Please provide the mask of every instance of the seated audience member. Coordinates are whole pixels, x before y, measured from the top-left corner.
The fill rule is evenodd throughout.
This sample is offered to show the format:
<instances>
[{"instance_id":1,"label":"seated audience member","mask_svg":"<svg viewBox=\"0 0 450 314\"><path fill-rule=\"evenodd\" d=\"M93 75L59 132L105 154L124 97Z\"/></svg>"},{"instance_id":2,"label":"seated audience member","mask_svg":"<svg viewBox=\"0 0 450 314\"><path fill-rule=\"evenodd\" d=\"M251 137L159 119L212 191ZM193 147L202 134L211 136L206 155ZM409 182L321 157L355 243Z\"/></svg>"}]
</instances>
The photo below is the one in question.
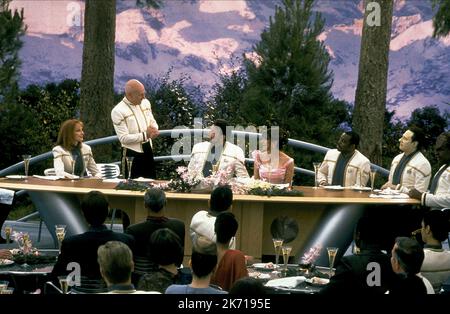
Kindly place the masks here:
<instances>
[{"instance_id":1,"label":"seated audience member","mask_svg":"<svg viewBox=\"0 0 450 314\"><path fill-rule=\"evenodd\" d=\"M215 269L217 262L217 253L216 244L207 238L199 236L195 238L193 242L192 254L189 267L190 266L192 270L192 280L191 284L185 285L177 285L175 284L168 287L165 293L168 294L226 294L228 292L211 287L210 284L211 277Z\"/></svg>"},{"instance_id":2,"label":"seated audience member","mask_svg":"<svg viewBox=\"0 0 450 314\"><path fill-rule=\"evenodd\" d=\"M215 222L215 227L217 250L218 260L218 264L211 280L211 283L219 286L224 290L229 291L235 281L243 277L247 277L248 273L246 265L246 260L245 256L241 251L229 249L229 243L236 233L238 228L238 223L233 214L229 212L223 212L218 215Z\"/></svg>"},{"instance_id":3,"label":"seated audience member","mask_svg":"<svg viewBox=\"0 0 450 314\"><path fill-rule=\"evenodd\" d=\"M421 274L431 282L436 293L440 291L442 285L450 276L450 252L443 249L442 244L448 237L450 226L448 212L444 212L437 210L433 210L426 213L425 214L422 221L421 236L425 244L424 247L424 260L421 269Z\"/></svg>"},{"instance_id":4,"label":"seated audience member","mask_svg":"<svg viewBox=\"0 0 450 314\"><path fill-rule=\"evenodd\" d=\"M391 264L393 270L397 275L389 289L389 294L393 294L413 296L417 295L434 294L433 288L431 284L427 279L420 275L420 269L424 259L424 251L418 242L414 239L403 237L398 237L391 252Z\"/></svg>"},{"instance_id":5,"label":"seated audience member","mask_svg":"<svg viewBox=\"0 0 450 314\"><path fill-rule=\"evenodd\" d=\"M405 132L399 140L400 143L399 148L402 152L393 159L390 170L388 182L383 185L382 189L389 188L399 190L404 193L408 193L410 189L414 188L420 192L425 192L428 188L431 176L431 166L428 160L420 151L425 141L425 136L423 131L419 127L412 126Z\"/></svg>"},{"instance_id":6,"label":"seated audience member","mask_svg":"<svg viewBox=\"0 0 450 314\"><path fill-rule=\"evenodd\" d=\"M277 127L267 129L267 138L263 138L262 143L262 151L257 150L252 153L254 160L254 178L259 179L276 184L287 184L291 185L294 174L294 159L283 152L288 142L288 134Z\"/></svg>"},{"instance_id":7,"label":"seated audience member","mask_svg":"<svg viewBox=\"0 0 450 314\"><path fill-rule=\"evenodd\" d=\"M105 244L100 246L98 249L98 262L101 275L108 287L109 294L160 294L157 292L139 291L135 289L131 282L131 274L134 267L132 251L130 249L126 244L118 241L110 241Z\"/></svg>"},{"instance_id":8,"label":"seated audience member","mask_svg":"<svg viewBox=\"0 0 450 314\"><path fill-rule=\"evenodd\" d=\"M54 158L54 167L56 175L71 178L75 176L86 176L86 168L92 175L100 178L101 174L95 162L90 146L83 143L84 135L82 122L75 119L67 120L61 125L56 143L57 145L52 150ZM75 162L74 173L72 173L72 162Z\"/></svg>"},{"instance_id":9,"label":"seated audience member","mask_svg":"<svg viewBox=\"0 0 450 314\"><path fill-rule=\"evenodd\" d=\"M198 143L193 146L188 168L189 175L193 178L198 179L202 179L216 173L216 171L226 171L228 181L234 177L243 178L248 178L249 176L245 166L245 156L242 148L234 144L227 140L226 135L227 121L218 118L211 127L209 134L210 141Z\"/></svg>"},{"instance_id":10,"label":"seated audience member","mask_svg":"<svg viewBox=\"0 0 450 314\"><path fill-rule=\"evenodd\" d=\"M177 234L180 240L182 246L184 249L185 231L185 225L183 221L175 218L169 218L165 216L164 208L166 204L166 195L161 189L151 188L145 193L144 200L145 206L148 211L148 216L145 222L135 224L130 226L126 229L126 233L132 235L136 242L135 247L133 252L136 257L148 257L152 261L151 251L148 250L148 245L150 237L154 231L164 228L169 228ZM183 256L181 256L181 259L177 261L177 265L181 265Z\"/></svg>"},{"instance_id":11,"label":"seated audience member","mask_svg":"<svg viewBox=\"0 0 450 314\"><path fill-rule=\"evenodd\" d=\"M229 292L230 295L258 295L267 294L266 288L264 286L262 282L262 281L252 277L243 277L234 282L234 283Z\"/></svg>"},{"instance_id":12,"label":"seated audience member","mask_svg":"<svg viewBox=\"0 0 450 314\"><path fill-rule=\"evenodd\" d=\"M441 167L432 179L430 188L428 192L421 192L414 188L410 190L409 195L411 197L420 200L422 205L435 209L450 208L450 132L444 132L437 137L435 146L435 150L439 163Z\"/></svg>"},{"instance_id":13,"label":"seated audience member","mask_svg":"<svg viewBox=\"0 0 450 314\"><path fill-rule=\"evenodd\" d=\"M327 152L321 165L318 172L318 179L319 185L330 185L351 186L358 185L365 186L369 180L370 172L370 160L357 150L360 139L358 134L353 131L349 131L343 133L339 139L337 145L337 149L332 149Z\"/></svg>"},{"instance_id":14,"label":"seated audience member","mask_svg":"<svg viewBox=\"0 0 450 314\"><path fill-rule=\"evenodd\" d=\"M231 188L227 186L219 186L212 191L209 202L209 210L207 211L202 210L196 213L192 218L190 226L191 239L193 241L195 237L200 236L206 237L208 239L215 242L216 241L216 237L214 229L214 226L217 215L222 212L231 210L232 206L233 198L233 194ZM235 248L234 237L230 243L230 248Z\"/></svg>"},{"instance_id":15,"label":"seated audience member","mask_svg":"<svg viewBox=\"0 0 450 314\"><path fill-rule=\"evenodd\" d=\"M323 294L373 295L380 294L384 294L389 288L394 276L390 262L390 257L381 251L379 233L381 224L369 217L363 216L357 223L354 234L354 238L356 249L356 253L352 255L342 257L336 266L335 276L331 277L329 284L320 292ZM370 263L377 263L371 265Z\"/></svg>"},{"instance_id":16,"label":"seated audience member","mask_svg":"<svg viewBox=\"0 0 450 314\"><path fill-rule=\"evenodd\" d=\"M140 278L138 285L138 289L148 291L158 291L162 293L172 284L178 284L182 283L178 267L180 259L182 259L184 255L184 250L179 237L171 230L167 228L163 228L153 232L150 238L149 245L149 251L152 252L153 261L157 264L157 268L147 273Z\"/></svg>"},{"instance_id":17,"label":"seated audience member","mask_svg":"<svg viewBox=\"0 0 450 314\"><path fill-rule=\"evenodd\" d=\"M66 275L70 272L66 270L67 265L72 262L76 262L80 264L81 268L81 275L91 279L101 279L100 272L97 261L97 250L99 246L104 244L109 241L120 241L126 244L130 247L134 247L134 240L132 236L121 233L117 233L110 230L104 225L105 220L108 214L109 208L108 203L103 193L96 191L90 191L84 198L81 203L81 209L84 216L89 225L89 230L82 234L72 236L64 239L61 246L61 252L55 265L52 272L52 278L62 275Z\"/></svg>"}]
</instances>

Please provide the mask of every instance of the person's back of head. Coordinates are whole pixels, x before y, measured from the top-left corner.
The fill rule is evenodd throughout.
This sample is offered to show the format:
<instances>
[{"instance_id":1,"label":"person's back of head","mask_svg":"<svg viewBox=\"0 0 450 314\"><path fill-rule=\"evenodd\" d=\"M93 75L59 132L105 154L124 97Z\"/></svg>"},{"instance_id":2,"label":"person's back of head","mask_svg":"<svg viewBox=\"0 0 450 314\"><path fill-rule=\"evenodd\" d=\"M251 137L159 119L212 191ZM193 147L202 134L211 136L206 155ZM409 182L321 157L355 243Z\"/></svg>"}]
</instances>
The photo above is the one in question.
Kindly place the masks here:
<instances>
[{"instance_id":1,"label":"person's back of head","mask_svg":"<svg viewBox=\"0 0 450 314\"><path fill-rule=\"evenodd\" d=\"M244 277L239 279L234 283L229 292L229 294L240 295L258 295L267 294L266 289L263 284L262 281L252 277Z\"/></svg>"},{"instance_id":2,"label":"person's back of head","mask_svg":"<svg viewBox=\"0 0 450 314\"><path fill-rule=\"evenodd\" d=\"M144 199L145 207L155 213L159 213L164 207L166 204L166 197L165 192L160 189L156 188L152 188L147 190L145 194Z\"/></svg>"},{"instance_id":3,"label":"person's back of head","mask_svg":"<svg viewBox=\"0 0 450 314\"><path fill-rule=\"evenodd\" d=\"M425 230L430 230L433 238L441 242L445 241L447 238L450 230L449 211L432 210L425 213L423 218L423 222Z\"/></svg>"},{"instance_id":4,"label":"person's back of head","mask_svg":"<svg viewBox=\"0 0 450 314\"><path fill-rule=\"evenodd\" d=\"M162 228L154 231L150 237L149 246L149 253L151 252L152 259L155 264L164 266L173 264L177 264L183 257L184 253L182 244L180 239L178 235L171 230L167 228Z\"/></svg>"},{"instance_id":5,"label":"person's back of head","mask_svg":"<svg viewBox=\"0 0 450 314\"><path fill-rule=\"evenodd\" d=\"M81 203L81 209L86 220L91 226L99 226L103 225L105 221L109 211L109 205L107 200L105 196L102 192L96 191L90 191L83 199Z\"/></svg>"},{"instance_id":6,"label":"person's back of head","mask_svg":"<svg viewBox=\"0 0 450 314\"><path fill-rule=\"evenodd\" d=\"M216 266L217 262L217 248L215 243L208 239L202 236L196 236L193 241L192 253L191 258L191 267L193 275L198 278L204 278L212 274Z\"/></svg>"},{"instance_id":7,"label":"person's back of head","mask_svg":"<svg viewBox=\"0 0 450 314\"><path fill-rule=\"evenodd\" d=\"M131 276L134 266L132 253L129 247L124 243L117 241L110 241L99 247L97 253L97 258L101 273L108 286L116 284L131 283Z\"/></svg>"},{"instance_id":8,"label":"person's back of head","mask_svg":"<svg viewBox=\"0 0 450 314\"><path fill-rule=\"evenodd\" d=\"M377 246L381 246L381 241L379 233L379 229L381 224L378 218L374 217L362 216L358 221L354 233L354 237L355 243L358 248L363 249L370 245L372 247Z\"/></svg>"},{"instance_id":9,"label":"person's back of head","mask_svg":"<svg viewBox=\"0 0 450 314\"><path fill-rule=\"evenodd\" d=\"M234 237L237 231L238 227L238 223L233 213L229 212L222 212L216 218L214 227L216 235L216 242L222 244L228 244L230 240Z\"/></svg>"},{"instance_id":10,"label":"person's back of head","mask_svg":"<svg viewBox=\"0 0 450 314\"><path fill-rule=\"evenodd\" d=\"M222 212L227 210L231 207L233 200L233 193L230 187L228 186L219 186L212 191L209 204L210 206L210 210L214 212Z\"/></svg>"},{"instance_id":11,"label":"person's back of head","mask_svg":"<svg viewBox=\"0 0 450 314\"><path fill-rule=\"evenodd\" d=\"M418 242L414 239L409 238L405 237L398 237L395 241L394 247L392 251L392 256L391 260L393 264L393 268L394 272L399 273L403 272L408 277L414 276L419 273L424 259L424 254L423 249Z\"/></svg>"}]
</instances>

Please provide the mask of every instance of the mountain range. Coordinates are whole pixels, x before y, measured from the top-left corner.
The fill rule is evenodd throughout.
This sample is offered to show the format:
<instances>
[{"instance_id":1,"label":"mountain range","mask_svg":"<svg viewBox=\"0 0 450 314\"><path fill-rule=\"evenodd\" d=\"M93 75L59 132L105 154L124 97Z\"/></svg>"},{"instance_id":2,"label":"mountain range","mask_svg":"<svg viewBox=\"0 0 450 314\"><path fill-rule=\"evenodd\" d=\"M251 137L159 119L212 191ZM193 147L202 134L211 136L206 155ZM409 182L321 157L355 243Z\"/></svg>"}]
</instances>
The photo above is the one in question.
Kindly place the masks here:
<instances>
[{"instance_id":1,"label":"mountain range","mask_svg":"<svg viewBox=\"0 0 450 314\"><path fill-rule=\"evenodd\" d=\"M117 0L115 88L120 92L128 78L158 77L165 74L170 69L173 78L183 75L190 75L193 85L200 85L206 95L218 78L218 73L227 73L239 64L232 61L246 53L251 53L253 45L259 41L261 33L269 24L269 18L274 14L276 5L280 4L280 0L164 0L162 9L138 8L135 0ZM414 109L428 105L437 105L442 112L450 110L450 36L439 39L432 38L432 9L430 0L395 0L395 4L390 48L387 105L390 110L395 110L397 118L406 119ZM24 45L20 52L22 62L20 82L21 88L27 85L61 81L66 78L80 79L82 59L84 1L15 0L11 3L10 8L23 8L27 30L23 39ZM333 93L335 97L353 103L357 80L363 11L362 0L316 0L315 10L321 12L326 22L325 30L318 38L324 41L331 56L330 68L334 74Z\"/></svg>"}]
</instances>

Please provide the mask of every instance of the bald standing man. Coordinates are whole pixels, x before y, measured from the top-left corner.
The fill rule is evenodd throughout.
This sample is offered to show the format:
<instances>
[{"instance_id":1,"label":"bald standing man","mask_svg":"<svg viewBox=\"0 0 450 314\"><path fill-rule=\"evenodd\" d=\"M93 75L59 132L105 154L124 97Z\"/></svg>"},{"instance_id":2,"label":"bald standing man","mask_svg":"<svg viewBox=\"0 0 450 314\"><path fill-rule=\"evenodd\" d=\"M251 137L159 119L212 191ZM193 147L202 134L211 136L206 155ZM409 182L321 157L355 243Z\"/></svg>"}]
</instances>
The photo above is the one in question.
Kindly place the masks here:
<instances>
[{"instance_id":1,"label":"bald standing man","mask_svg":"<svg viewBox=\"0 0 450 314\"><path fill-rule=\"evenodd\" d=\"M131 169L131 178L136 178L140 177L149 178L156 178L152 146L152 139L156 138L159 134L157 121L154 118L149 100L145 98L145 89L143 84L137 80L133 79L127 82L125 86L125 97L112 109L111 116L115 131L122 146L122 167L125 177L128 173L126 157L134 157Z\"/></svg>"}]
</instances>

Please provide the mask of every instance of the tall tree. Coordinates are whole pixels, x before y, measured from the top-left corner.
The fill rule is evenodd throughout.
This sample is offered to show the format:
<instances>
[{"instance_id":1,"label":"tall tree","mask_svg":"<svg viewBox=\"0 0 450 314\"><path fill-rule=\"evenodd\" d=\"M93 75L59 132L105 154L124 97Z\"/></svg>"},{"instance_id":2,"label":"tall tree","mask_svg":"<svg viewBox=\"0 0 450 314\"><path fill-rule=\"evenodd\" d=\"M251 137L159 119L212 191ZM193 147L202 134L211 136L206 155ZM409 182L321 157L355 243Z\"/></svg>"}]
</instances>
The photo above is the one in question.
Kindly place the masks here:
<instances>
[{"instance_id":1,"label":"tall tree","mask_svg":"<svg viewBox=\"0 0 450 314\"><path fill-rule=\"evenodd\" d=\"M444 37L450 33L450 0L432 0L433 9L436 9L436 13L433 19L433 24L434 30L433 37Z\"/></svg>"},{"instance_id":2,"label":"tall tree","mask_svg":"<svg viewBox=\"0 0 450 314\"><path fill-rule=\"evenodd\" d=\"M389 49L391 33L393 6L393 0L364 0L364 5L365 11L364 15L360 54L358 78L353 116L353 129L361 135L360 151L370 159L372 163L380 164L382 156L382 142L385 112L389 58Z\"/></svg>"},{"instance_id":3,"label":"tall tree","mask_svg":"<svg viewBox=\"0 0 450 314\"><path fill-rule=\"evenodd\" d=\"M116 0L86 0L85 4L84 25L84 37L82 71L80 89L80 96L81 118L85 124L85 130L87 137L91 139L106 136L113 134L112 123L110 117L110 113L114 105L114 76L115 52ZM96 147L96 153L99 157L98 159L108 158L112 155L110 146ZM159 7L161 0L136 0L137 6L146 6Z\"/></svg>"},{"instance_id":4,"label":"tall tree","mask_svg":"<svg viewBox=\"0 0 450 314\"><path fill-rule=\"evenodd\" d=\"M19 13L16 9L13 13L9 8L9 4L12 0L0 0L0 101L10 102L14 100L18 89L18 83L17 83L20 65L19 55L19 51L23 44L20 38L26 31L26 27L23 22L23 8Z\"/></svg>"},{"instance_id":5,"label":"tall tree","mask_svg":"<svg viewBox=\"0 0 450 314\"><path fill-rule=\"evenodd\" d=\"M312 11L314 0L284 0L281 6L276 8L274 17L270 19L269 27L262 33L260 42L255 45L254 49L257 56L257 62L247 59L245 63L248 77L247 85L244 92L241 111L243 116L250 122L258 126L275 123L290 131L292 137L296 137L327 145L334 142L333 133L347 116L346 105L333 99L330 90L332 83L332 73L328 68L330 58L323 42L317 39L324 29L324 20L320 14Z\"/></svg>"}]
</instances>

